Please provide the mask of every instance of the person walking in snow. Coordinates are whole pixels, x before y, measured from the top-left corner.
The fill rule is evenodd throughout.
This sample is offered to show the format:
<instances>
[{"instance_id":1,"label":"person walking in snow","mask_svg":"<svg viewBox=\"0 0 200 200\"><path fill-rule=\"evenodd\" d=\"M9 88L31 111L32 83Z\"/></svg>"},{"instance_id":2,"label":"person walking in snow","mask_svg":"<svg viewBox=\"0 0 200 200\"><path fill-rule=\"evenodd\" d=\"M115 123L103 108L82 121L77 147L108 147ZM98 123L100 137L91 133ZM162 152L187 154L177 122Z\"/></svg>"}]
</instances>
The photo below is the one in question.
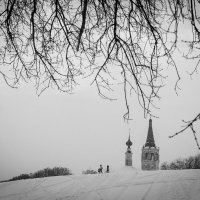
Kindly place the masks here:
<instances>
[{"instance_id":1,"label":"person walking in snow","mask_svg":"<svg viewBox=\"0 0 200 200\"><path fill-rule=\"evenodd\" d=\"M99 174L102 173L103 173L103 170L102 172L103 168L101 164L100 167L98 170Z\"/></svg>"},{"instance_id":2,"label":"person walking in snow","mask_svg":"<svg viewBox=\"0 0 200 200\"><path fill-rule=\"evenodd\" d=\"M107 168L106 173L109 173L109 165L107 165Z\"/></svg>"}]
</instances>

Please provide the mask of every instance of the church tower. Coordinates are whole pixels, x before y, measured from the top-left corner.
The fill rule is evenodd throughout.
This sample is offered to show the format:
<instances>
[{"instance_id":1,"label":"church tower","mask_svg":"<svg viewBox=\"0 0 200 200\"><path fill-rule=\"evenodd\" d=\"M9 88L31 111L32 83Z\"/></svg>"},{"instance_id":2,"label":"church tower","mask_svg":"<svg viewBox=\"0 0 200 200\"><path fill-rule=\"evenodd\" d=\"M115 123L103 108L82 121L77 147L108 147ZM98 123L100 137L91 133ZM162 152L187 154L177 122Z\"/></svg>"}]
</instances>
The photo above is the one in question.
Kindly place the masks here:
<instances>
[{"instance_id":1,"label":"church tower","mask_svg":"<svg viewBox=\"0 0 200 200\"><path fill-rule=\"evenodd\" d=\"M160 148L156 147L153 134L152 121L152 119L149 120L149 125L147 137L145 145L142 148L141 165L142 170L158 170L159 168L159 149Z\"/></svg>"},{"instance_id":2,"label":"church tower","mask_svg":"<svg viewBox=\"0 0 200 200\"><path fill-rule=\"evenodd\" d=\"M125 166L132 166L132 152L130 147L132 144L131 140L130 139L130 132L129 134L129 138L127 142L126 141L127 149L127 150L125 154Z\"/></svg>"}]
</instances>

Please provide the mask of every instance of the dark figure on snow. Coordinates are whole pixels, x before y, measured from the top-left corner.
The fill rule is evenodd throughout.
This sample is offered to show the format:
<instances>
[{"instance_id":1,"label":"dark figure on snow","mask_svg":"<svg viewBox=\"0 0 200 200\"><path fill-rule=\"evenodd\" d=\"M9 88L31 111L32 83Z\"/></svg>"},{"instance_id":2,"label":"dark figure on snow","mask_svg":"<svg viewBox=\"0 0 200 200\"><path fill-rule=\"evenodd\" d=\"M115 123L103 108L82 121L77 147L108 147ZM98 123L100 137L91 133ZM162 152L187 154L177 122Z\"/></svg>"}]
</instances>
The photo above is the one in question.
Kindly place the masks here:
<instances>
[{"instance_id":1,"label":"dark figure on snow","mask_svg":"<svg viewBox=\"0 0 200 200\"><path fill-rule=\"evenodd\" d=\"M103 168L101 164L100 167L98 170L99 173L103 173L103 170L102 172Z\"/></svg>"},{"instance_id":2,"label":"dark figure on snow","mask_svg":"<svg viewBox=\"0 0 200 200\"><path fill-rule=\"evenodd\" d=\"M109 165L107 165L107 168L106 173L109 173Z\"/></svg>"}]
</instances>

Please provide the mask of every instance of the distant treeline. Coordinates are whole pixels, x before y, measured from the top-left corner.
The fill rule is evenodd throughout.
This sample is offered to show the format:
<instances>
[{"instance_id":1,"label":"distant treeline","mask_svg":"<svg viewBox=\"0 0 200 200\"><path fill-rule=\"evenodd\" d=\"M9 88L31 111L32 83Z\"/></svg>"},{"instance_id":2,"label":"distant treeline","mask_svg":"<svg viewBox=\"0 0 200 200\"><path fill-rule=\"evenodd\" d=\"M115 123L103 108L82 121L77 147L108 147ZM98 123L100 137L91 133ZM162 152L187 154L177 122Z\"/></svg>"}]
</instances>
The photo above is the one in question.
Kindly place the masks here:
<instances>
[{"instance_id":1,"label":"distant treeline","mask_svg":"<svg viewBox=\"0 0 200 200\"><path fill-rule=\"evenodd\" d=\"M161 165L160 169L163 170L172 170L189 169L200 169L200 154L199 154L195 156L191 156L187 158L183 159L182 158L176 159L173 161L169 163L167 162L163 162Z\"/></svg>"},{"instance_id":2,"label":"distant treeline","mask_svg":"<svg viewBox=\"0 0 200 200\"><path fill-rule=\"evenodd\" d=\"M34 173L26 174L22 174L18 176L12 178L6 181L12 181L26 179L39 178L43 177L58 176L68 175L72 175L71 170L67 168L59 167L55 167L53 168L46 168L42 170L37 171Z\"/></svg>"}]
</instances>

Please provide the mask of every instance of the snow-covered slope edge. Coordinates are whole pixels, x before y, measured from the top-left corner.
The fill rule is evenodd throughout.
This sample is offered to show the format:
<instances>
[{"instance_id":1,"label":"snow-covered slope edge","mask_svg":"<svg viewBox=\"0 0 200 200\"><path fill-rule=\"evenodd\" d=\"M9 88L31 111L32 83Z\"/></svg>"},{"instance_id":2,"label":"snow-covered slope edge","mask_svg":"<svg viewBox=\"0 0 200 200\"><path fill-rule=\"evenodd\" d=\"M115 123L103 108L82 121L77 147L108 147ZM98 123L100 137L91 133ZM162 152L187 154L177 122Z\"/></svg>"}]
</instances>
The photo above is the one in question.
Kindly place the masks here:
<instances>
[{"instance_id":1,"label":"snow-covered slope edge","mask_svg":"<svg viewBox=\"0 0 200 200\"><path fill-rule=\"evenodd\" d=\"M74 200L72 199L81 200L115 200L119 199L128 200L173 200L200 200L200 169L192 170L183 170L151 171L142 171L128 168L124 168L116 172L107 174L83 175L77 175L43 178L0 183L0 200L34 200L38 199L45 200Z\"/></svg>"}]
</instances>

